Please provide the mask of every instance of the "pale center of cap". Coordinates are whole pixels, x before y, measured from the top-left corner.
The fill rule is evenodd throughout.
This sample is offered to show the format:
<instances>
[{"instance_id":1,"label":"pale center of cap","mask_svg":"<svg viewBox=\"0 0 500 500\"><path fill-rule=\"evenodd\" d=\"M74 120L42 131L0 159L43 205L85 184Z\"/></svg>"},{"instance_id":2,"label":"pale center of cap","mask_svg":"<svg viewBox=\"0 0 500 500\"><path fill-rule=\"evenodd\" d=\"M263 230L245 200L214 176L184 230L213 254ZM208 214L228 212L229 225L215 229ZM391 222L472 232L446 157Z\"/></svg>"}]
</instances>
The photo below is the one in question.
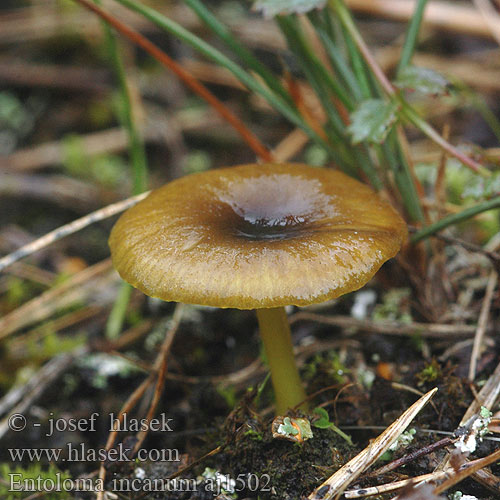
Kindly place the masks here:
<instances>
[{"instance_id":1,"label":"pale center of cap","mask_svg":"<svg viewBox=\"0 0 500 500\"><path fill-rule=\"evenodd\" d=\"M321 189L321 182L314 179L308 179L294 175L277 173L235 182L229 182L226 190L217 193L218 199L223 203L229 205L235 214L233 229L236 235L244 238L256 240L279 240L297 237L311 231L313 223L327 217L335 215L333 197L326 195Z\"/></svg>"}]
</instances>

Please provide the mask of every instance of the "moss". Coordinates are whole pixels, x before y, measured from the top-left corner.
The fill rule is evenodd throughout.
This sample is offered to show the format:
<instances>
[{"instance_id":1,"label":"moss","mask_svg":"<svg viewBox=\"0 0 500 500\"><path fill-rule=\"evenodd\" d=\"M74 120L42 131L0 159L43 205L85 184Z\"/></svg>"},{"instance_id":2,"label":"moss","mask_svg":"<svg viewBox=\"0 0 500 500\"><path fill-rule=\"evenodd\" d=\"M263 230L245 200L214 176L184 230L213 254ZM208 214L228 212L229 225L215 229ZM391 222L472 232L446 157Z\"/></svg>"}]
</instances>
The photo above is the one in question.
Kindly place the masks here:
<instances>
[{"instance_id":1,"label":"moss","mask_svg":"<svg viewBox=\"0 0 500 500\"><path fill-rule=\"evenodd\" d=\"M424 368L420 372L415 375L418 381L418 385L422 386L429 382L434 382L437 380L442 378L442 370L437 360L433 358L431 362L426 364Z\"/></svg>"},{"instance_id":2,"label":"moss","mask_svg":"<svg viewBox=\"0 0 500 500\"><path fill-rule=\"evenodd\" d=\"M54 483L61 483L66 479L72 479L68 473L60 471L55 465L51 464L47 469L43 469L39 463L34 463L25 468L20 466L13 466L5 463L0 465L0 477L3 479L0 482L0 498L4 500L13 500L24 499L33 496L34 491L13 491L10 485L19 483L26 484L23 482L34 480L36 485L39 483L44 485L44 489ZM43 494L44 500L59 500L68 499L72 497L70 493L63 491L48 492Z\"/></svg>"}]
</instances>

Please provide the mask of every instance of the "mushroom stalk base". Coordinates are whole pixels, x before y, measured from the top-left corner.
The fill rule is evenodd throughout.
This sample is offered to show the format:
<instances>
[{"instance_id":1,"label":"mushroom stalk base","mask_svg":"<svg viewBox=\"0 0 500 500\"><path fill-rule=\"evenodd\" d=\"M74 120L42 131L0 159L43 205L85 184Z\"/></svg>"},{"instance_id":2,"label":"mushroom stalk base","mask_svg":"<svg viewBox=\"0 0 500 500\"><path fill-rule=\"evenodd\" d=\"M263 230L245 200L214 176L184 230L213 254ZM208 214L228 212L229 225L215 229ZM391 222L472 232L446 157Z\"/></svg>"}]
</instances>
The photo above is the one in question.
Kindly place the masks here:
<instances>
[{"instance_id":1,"label":"mushroom stalk base","mask_svg":"<svg viewBox=\"0 0 500 500\"><path fill-rule=\"evenodd\" d=\"M276 400L276 412L280 415L285 414L288 409L299 405L303 409L307 409L307 405L303 403L306 397L299 375L293 352L290 329L286 313L283 307L267 309L260 309L256 310L261 336L263 342L268 363L270 367L271 377Z\"/></svg>"}]
</instances>

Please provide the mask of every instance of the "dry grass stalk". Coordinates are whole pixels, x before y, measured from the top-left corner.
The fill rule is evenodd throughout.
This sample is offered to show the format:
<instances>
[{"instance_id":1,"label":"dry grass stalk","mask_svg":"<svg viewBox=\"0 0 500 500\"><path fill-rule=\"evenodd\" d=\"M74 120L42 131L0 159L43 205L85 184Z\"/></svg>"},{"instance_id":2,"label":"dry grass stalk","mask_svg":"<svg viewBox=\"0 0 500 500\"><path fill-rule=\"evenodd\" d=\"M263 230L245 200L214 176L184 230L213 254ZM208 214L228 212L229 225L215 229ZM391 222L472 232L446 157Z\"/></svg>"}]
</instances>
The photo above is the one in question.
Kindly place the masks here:
<instances>
[{"instance_id":1,"label":"dry grass stalk","mask_svg":"<svg viewBox=\"0 0 500 500\"><path fill-rule=\"evenodd\" d=\"M392 482L372 487L362 488L354 490L349 490L344 493L345 498L351 499L352 498L360 498L375 495L379 495L402 489L411 485L415 485L420 483L440 480L446 477L454 469L447 469L449 470L425 474L412 478Z\"/></svg>"},{"instance_id":2,"label":"dry grass stalk","mask_svg":"<svg viewBox=\"0 0 500 500\"><path fill-rule=\"evenodd\" d=\"M7 315L0 319L0 340L4 339L16 331L33 323L45 320L57 311L72 305L77 302L84 302L88 299L96 297L96 290L100 290L111 281L116 281L117 277L112 268L110 259L105 260L78 273L65 282L45 292L17 308Z\"/></svg>"},{"instance_id":3,"label":"dry grass stalk","mask_svg":"<svg viewBox=\"0 0 500 500\"><path fill-rule=\"evenodd\" d=\"M394 442L405 430L422 408L427 404L437 391L436 387L422 397L407 410L381 434L375 439L361 452L320 485L316 490L308 496L308 500L328 500L340 495L343 491L377 460Z\"/></svg>"}]
</instances>

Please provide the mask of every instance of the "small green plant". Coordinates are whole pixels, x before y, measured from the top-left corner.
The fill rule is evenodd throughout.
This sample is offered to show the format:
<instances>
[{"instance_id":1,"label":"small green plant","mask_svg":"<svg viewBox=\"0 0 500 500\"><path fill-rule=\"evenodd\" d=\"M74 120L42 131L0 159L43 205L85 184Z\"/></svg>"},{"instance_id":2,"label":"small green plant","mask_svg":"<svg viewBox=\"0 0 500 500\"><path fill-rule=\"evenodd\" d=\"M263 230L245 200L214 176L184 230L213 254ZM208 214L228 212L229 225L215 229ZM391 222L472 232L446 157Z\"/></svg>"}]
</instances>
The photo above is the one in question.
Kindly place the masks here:
<instances>
[{"instance_id":1,"label":"small green plant","mask_svg":"<svg viewBox=\"0 0 500 500\"><path fill-rule=\"evenodd\" d=\"M354 445L350 436L337 427L334 423L330 421L328 413L324 408L318 407L314 409L313 413L320 417L311 424L315 427L322 429L330 429L336 433L344 439L350 446L354 446Z\"/></svg>"},{"instance_id":2,"label":"small green plant","mask_svg":"<svg viewBox=\"0 0 500 500\"><path fill-rule=\"evenodd\" d=\"M41 493L41 491L14 491L17 484L29 484L33 481L35 485L40 484L49 486L60 484L66 479L71 479L69 473L62 471L52 464L45 468L39 463L34 463L24 467L18 465L14 466L4 463L0 465L0 477L3 479L0 482L0 498L3 500L18 500L33 497L34 493ZM63 491L48 491L43 494L43 498L47 500L66 500L72 497L70 493Z\"/></svg>"},{"instance_id":3,"label":"small green plant","mask_svg":"<svg viewBox=\"0 0 500 500\"><path fill-rule=\"evenodd\" d=\"M263 434L260 432L254 429L252 429L250 428L244 432L244 436L246 436L255 441L259 441L259 442L263 440Z\"/></svg>"},{"instance_id":4,"label":"small green plant","mask_svg":"<svg viewBox=\"0 0 500 500\"><path fill-rule=\"evenodd\" d=\"M434 357L431 362L426 364L423 370L416 374L416 377L418 381L418 385L421 386L427 383L432 383L441 378L443 374L442 369L437 360Z\"/></svg>"}]
</instances>

